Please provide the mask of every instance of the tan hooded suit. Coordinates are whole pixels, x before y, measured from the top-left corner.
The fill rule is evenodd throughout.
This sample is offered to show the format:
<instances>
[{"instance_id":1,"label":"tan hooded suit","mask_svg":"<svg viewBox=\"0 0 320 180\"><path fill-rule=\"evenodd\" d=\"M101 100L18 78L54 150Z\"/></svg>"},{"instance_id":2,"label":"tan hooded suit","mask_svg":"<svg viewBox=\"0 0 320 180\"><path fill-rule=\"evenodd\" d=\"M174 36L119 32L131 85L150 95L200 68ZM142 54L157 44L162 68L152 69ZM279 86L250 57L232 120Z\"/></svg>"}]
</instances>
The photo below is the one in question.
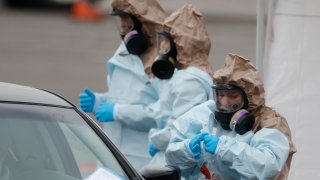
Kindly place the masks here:
<instances>
[{"instance_id":1,"label":"tan hooded suit","mask_svg":"<svg viewBox=\"0 0 320 180\"><path fill-rule=\"evenodd\" d=\"M292 155L297 151L291 139L291 133L286 119L277 113L276 111L265 105L264 92L263 84L256 70L249 61L239 56L230 53L226 58L225 66L214 73L213 79L215 84L230 84L242 88L246 94L248 99L248 110L255 118L255 123L252 130L241 135L234 131L224 130L215 118L215 101L211 100L193 108L175 121L171 131L172 134L171 141L166 151L166 159L168 164L178 166L181 170L182 174L187 178L197 178L202 175L199 169L204 163L208 168L212 176L217 179L287 179ZM207 132L213 136L213 140L218 139L216 147L213 154L206 152L204 145L201 149L202 153L199 158L195 158L189 147L189 141L202 132Z\"/></svg>"},{"instance_id":2,"label":"tan hooded suit","mask_svg":"<svg viewBox=\"0 0 320 180\"><path fill-rule=\"evenodd\" d=\"M165 96L160 96L160 101L163 101L164 107L158 110L162 111L166 110L171 112L169 117L165 119L159 119L163 122L157 123L159 128L151 130L149 136L153 145L161 151L156 154L152 162L156 163L165 162L164 152L169 142L170 136L170 126L175 120L193 107L198 105L210 99L212 95L212 79L211 77L213 73L212 68L208 60L211 44L202 14L191 5L184 5L184 6L172 13L163 23L163 30L170 34L176 46L177 52L177 60L179 67L174 73L168 84L168 88L164 90Z\"/></svg>"},{"instance_id":3,"label":"tan hooded suit","mask_svg":"<svg viewBox=\"0 0 320 180\"><path fill-rule=\"evenodd\" d=\"M260 79L256 70L250 63L244 63L249 60L247 60L237 55L229 54L226 58L226 65L221 69L214 73L214 82L219 83L232 84L242 88L245 92L248 98L249 103L248 110L254 115L256 120L253 129L254 132L256 132L263 128L273 128L277 129L283 133L288 139L290 145L290 149L289 156L287 162L284 167L277 179L287 179L291 161L293 155L296 151L295 145L293 143L291 137L291 132L288 125L286 119L276 112L276 111L265 105L265 93L263 83ZM241 60L243 63L239 63Z\"/></svg>"}]
</instances>

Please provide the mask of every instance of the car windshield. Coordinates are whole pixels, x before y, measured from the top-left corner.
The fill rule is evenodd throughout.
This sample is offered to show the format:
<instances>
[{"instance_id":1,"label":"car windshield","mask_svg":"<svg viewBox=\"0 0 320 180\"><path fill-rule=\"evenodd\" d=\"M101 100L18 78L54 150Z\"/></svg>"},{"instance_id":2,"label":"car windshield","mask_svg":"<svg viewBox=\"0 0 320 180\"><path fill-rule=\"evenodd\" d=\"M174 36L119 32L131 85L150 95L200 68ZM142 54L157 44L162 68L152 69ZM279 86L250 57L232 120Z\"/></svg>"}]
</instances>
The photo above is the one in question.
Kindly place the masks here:
<instances>
[{"instance_id":1,"label":"car windshield","mask_svg":"<svg viewBox=\"0 0 320 180\"><path fill-rule=\"evenodd\" d=\"M77 112L73 109L21 104L8 104L0 103L0 180L5 179L13 179L34 180L39 179L66 180L83 179L87 180L96 179L129 179L113 154L108 147L95 132Z\"/></svg>"}]
</instances>

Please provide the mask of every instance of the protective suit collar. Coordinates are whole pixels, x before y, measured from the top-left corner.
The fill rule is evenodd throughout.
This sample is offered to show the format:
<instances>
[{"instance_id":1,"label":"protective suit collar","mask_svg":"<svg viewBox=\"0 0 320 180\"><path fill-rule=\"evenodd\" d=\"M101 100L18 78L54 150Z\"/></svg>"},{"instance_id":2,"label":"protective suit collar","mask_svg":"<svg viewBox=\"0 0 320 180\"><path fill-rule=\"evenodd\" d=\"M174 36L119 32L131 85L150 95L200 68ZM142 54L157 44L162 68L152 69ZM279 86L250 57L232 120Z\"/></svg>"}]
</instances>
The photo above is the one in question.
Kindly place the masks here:
<instances>
[{"instance_id":1,"label":"protective suit collar","mask_svg":"<svg viewBox=\"0 0 320 180\"><path fill-rule=\"evenodd\" d=\"M139 57L140 56L131 55L127 50L123 42L121 44L117 50L116 51L115 55L119 57L115 58L111 58L108 62L109 65L107 67L108 73L111 79L113 77L111 77L113 73L112 73L115 67L123 68L124 69L128 71L134 73L132 74L138 75L140 79L141 79L146 83L150 82L147 76L145 76L145 71L144 71L142 63ZM140 64L138 65L133 65L135 64ZM130 68L132 67L137 67L135 68ZM140 67L142 68L137 68Z\"/></svg>"}]
</instances>

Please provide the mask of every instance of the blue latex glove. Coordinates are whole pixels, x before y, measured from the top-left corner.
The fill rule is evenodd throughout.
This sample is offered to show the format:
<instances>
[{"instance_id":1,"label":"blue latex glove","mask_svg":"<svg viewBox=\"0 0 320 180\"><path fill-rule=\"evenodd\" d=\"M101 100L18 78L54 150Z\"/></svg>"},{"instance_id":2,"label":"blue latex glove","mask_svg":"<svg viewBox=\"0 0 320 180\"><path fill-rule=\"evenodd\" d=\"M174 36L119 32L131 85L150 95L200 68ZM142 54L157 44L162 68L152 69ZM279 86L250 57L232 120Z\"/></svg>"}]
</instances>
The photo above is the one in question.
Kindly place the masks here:
<instances>
[{"instance_id":1,"label":"blue latex glove","mask_svg":"<svg viewBox=\"0 0 320 180\"><path fill-rule=\"evenodd\" d=\"M200 146L201 141L205 140L204 139L204 136L209 134L207 133L201 133L199 134L192 139L191 140L189 143L189 147L193 154L195 158L199 158L201 154L201 144Z\"/></svg>"},{"instance_id":2,"label":"blue latex glove","mask_svg":"<svg viewBox=\"0 0 320 180\"><path fill-rule=\"evenodd\" d=\"M149 154L153 157L156 153L160 151L160 150L156 148L153 144L150 143L149 146Z\"/></svg>"},{"instance_id":3,"label":"blue latex glove","mask_svg":"<svg viewBox=\"0 0 320 180\"><path fill-rule=\"evenodd\" d=\"M80 102L80 106L83 111L86 112L92 112L94 107L95 101L95 96L93 92L89 89L85 88L84 91L84 93L80 93L79 98Z\"/></svg>"},{"instance_id":4,"label":"blue latex glove","mask_svg":"<svg viewBox=\"0 0 320 180\"><path fill-rule=\"evenodd\" d=\"M210 153L213 154L215 153L219 140L219 138L213 135L209 135L209 134L205 136L204 137L205 150Z\"/></svg>"},{"instance_id":5,"label":"blue latex glove","mask_svg":"<svg viewBox=\"0 0 320 180\"><path fill-rule=\"evenodd\" d=\"M114 108L115 104L113 103L108 102L104 102L100 104L97 109L96 112L95 116L97 117L95 118L101 122L110 122L114 121L113 116L114 112Z\"/></svg>"}]
</instances>

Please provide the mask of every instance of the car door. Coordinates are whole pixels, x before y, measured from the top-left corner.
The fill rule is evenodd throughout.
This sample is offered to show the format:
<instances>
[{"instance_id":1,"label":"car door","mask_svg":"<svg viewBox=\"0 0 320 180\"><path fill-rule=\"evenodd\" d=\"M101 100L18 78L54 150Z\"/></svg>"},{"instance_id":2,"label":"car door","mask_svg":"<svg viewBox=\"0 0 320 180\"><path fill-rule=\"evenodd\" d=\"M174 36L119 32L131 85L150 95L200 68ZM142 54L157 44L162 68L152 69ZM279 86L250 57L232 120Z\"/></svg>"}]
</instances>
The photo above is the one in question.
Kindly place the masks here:
<instances>
[{"instance_id":1,"label":"car door","mask_svg":"<svg viewBox=\"0 0 320 180\"><path fill-rule=\"evenodd\" d=\"M132 170L125 160L124 161L114 148L112 150L112 145L106 138L102 139L92 127L98 128L93 123L83 118L75 109L71 108L48 106L40 106L32 104L4 104L0 103L0 120L2 129L7 129L6 135L10 140L8 147L3 149L8 152L5 158L4 164L10 169L10 176L15 179L63 179L67 180L80 179L86 179L86 180L103 178L106 179L129 179L134 176L140 178L136 175L132 175Z\"/></svg>"}]
</instances>

